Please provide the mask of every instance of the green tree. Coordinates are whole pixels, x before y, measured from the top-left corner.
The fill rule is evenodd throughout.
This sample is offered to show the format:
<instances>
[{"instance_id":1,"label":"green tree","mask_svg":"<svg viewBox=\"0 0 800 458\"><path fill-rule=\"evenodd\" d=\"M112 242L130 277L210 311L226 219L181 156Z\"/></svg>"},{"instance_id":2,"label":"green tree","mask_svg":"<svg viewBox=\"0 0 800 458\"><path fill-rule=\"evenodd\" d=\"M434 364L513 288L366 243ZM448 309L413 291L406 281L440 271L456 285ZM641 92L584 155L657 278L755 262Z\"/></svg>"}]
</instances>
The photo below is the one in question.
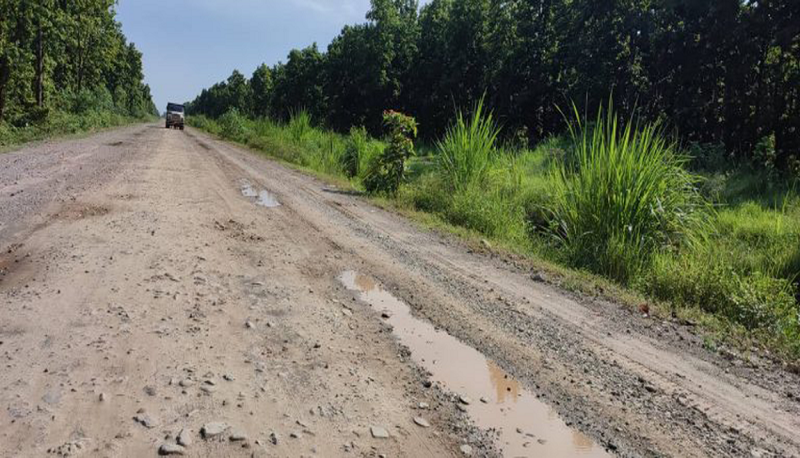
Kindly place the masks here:
<instances>
[{"instance_id":1,"label":"green tree","mask_svg":"<svg viewBox=\"0 0 800 458\"><path fill-rule=\"evenodd\" d=\"M289 54L287 64L277 66L273 74L274 87L271 106L273 115L285 120L289 119L292 114L301 110L306 110L317 121L325 119L325 103L322 77L324 66L324 55L318 51L317 45L315 44L302 50L292 50Z\"/></svg>"},{"instance_id":2,"label":"green tree","mask_svg":"<svg viewBox=\"0 0 800 458\"><path fill-rule=\"evenodd\" d=\"M250 83L252 94L252 113L256 116L267 116L270 112L270 101L273 91L273 83L272 72L266 64L261 64L254 72L251 78Z\"/></svg>"}]
</instances>

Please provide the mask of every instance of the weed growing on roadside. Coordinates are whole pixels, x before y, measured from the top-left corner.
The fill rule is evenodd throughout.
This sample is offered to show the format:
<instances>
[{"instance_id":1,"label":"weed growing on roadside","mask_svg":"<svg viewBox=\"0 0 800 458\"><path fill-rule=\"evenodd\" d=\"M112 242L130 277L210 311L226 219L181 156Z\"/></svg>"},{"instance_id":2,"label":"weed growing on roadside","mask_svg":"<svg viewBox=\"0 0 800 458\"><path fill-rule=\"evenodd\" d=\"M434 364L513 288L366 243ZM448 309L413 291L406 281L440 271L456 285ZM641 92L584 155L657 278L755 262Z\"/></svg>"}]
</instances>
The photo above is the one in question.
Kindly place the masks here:
<instances>
[{"instance_id":1,"label":"weed growing on roadside","mask_svg":"<svg viewBox=\"0 0 800 458\"><path fill-rule=\"evenodd\" d=\"M414 118L395 111L385 111L384 116L384 124L389 131L388 145L383 152L372 159L364 178L364 186L368 192L373 193L395 194L403 180L407 160L414 155L414 148L413 139L417 134L417 125Z\"/></svg>"},{"instance_id":2,"label":"weed growing on roadside","mask_svg":"<svg viewBox=\"0 0 800 458\"><path fill-rule=\"evenodd\" d=\"M468 118L462 111L458 113L455 121L448 129L443 139L437 142L438 156L438 165L447 186L451 189L460 191L474 185L481 186L486 182L496 150L495 146L500 130L496 124L491 113L485 113L483 98L474 107L472 113Z\"/></svg>"},{"instance_id":3,"label":"weed growing on roadside","mask_svg":"<svg viewBox=\"0 0 800 458\"><path fill-rule=\"evenodd\" d=\"M573 144L565 159L559 162L552 174L552 199L553 235L561 242L567 258L572 265L606 275L624 284L647 268L655 252L683 247L701 235L702 213L697 210L704 204L694 187L695 179L684 168L686 159L677 154L675 146L666 139L657 125L651 124L640 125L634 117L623 125L610 104L607 111L599 110L594 125L586 125L574 108L575 121L569 124Z\"/></svg>"}]
</instances>

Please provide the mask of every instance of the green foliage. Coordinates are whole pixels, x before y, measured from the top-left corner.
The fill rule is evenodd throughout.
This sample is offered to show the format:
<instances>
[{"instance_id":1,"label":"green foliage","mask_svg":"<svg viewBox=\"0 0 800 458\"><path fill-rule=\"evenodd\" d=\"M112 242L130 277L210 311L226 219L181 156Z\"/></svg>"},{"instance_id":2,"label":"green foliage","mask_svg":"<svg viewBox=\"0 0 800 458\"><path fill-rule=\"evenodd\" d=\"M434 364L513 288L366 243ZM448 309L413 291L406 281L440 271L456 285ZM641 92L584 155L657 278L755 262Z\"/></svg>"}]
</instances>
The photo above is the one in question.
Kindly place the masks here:
<instances>
[{"instance_id":1,"label":"green foliage","mask_svg":"<svg viewBox=\"0 0 800 458\"><path fill-rule=\"evenodd\" d=\"M257 120L242 119L243 130L229 129L236 140L313 170L346 177L370 191L394 195L397 203L435 215L438 220L502 242L513 249L600 273L657 298L710 313L729 325L769 339L800 354L794 286L800 266L800 218L789 176L800 176L800 52L800 12L795 1L748 2L630 1L430 0L418 11L416 0L373 0L365 23L344 27L324 53L313 46L290 52L286 63L258 67L249 82L250 99L229 97L227 81L211 87L190 104L191 111L217 119L233 107ZM441 138L431 154L413 158L410 135L391 135L387 144L368 139L381 133L384 108L395 107L418 118L423 141ZM578 99L576 113L599 112L613 90L613 106L590 125L572 125L571 138L556 104ZM220 122L198 118L210 131L223 131ZM478 103L471 116L456 113L456 108ZM630 114L630 121L621 124L615 112ZM677 144L688 145L687 157L679 153ZM659 126L667 128L675 142L668 141ZM502 120L503 131L499 134L494 119ZM700 181L685 169L705 175ZM29 85L29 75L15 85Z\"/></svg>"},{"instance_id":2,"label":"green foliage","mask_svg":"<svg viewBox=\"0 0 800 458\"><path fill-rule=\"evenodd\" d=\"M570 128L574 144L567 157L555 170L552 182L554 235L562 244L570 263L624 282L647 268L653 254L659 251L680 248L695 237L700 226L697 208L702 202L693 187L694 179L682 168L686 160L678 155L655 124L639 125L635 118L622 125L611 107L606 114L599 109L594 126L583 125L579 114L575 110L575 122Z\"/></svg>"},{"instance_id":3,"label":"green foliage","mask_svg":"<svg viewBox=\"0 0 800 458\"><path fill-rule=\"evenodd\" d=\"M442 140L437 142L438 156L438 163L446 183L449 189L460 191L474 185L481 186L485 185L493 158L496 152L495 143L500 131L493 119L492 115L484 113L484 106L482 98L475 106L470 117L466 118L462 112L458 113L455 123L450 127Z\"/></svg>"},{"instance_id":4,"label":"green foliage","mask_svg":"<svg viewBox=\"0 0 800 458\"><path fill-rule=\"evenodd\" d=\"M261 117L269 115L271 111L270 105L270 101L274 88L272 72L266 64L261 64L254 72L250 81L250 85L252 92L252 114L257 117Z\"/></svg>"},{"instance_id":5,"label":"green foliage","mask_svg":"<svg viewBox=\"0 0 800 458\"><path fill-rule=\"evenodd\" d=\"M0 0L0 122L12 126L14 139L37 138L50 133L68 133L83 125L88 129L118 124L126 120L156 115L157 111L152 101L149 87L143 84L142 55L122 34L120 25L115 19L114 0L91 0L76 2ZM9 136L3 143L12 143Z\"/></svg>"},{"instance_id":6,"label":"green foliage","mask_svg":"<svg viewBox=\"0 0 800 458\"><path fill-rule=\"evenodd\" d=\"M227 81L212 87L191 104L192 112L218 118L233 105L243 113L288 120L296 109L305 108L318 123L344 133L352 126L365 126L371 135L380 134L383 108L395 107L418 118L423 140L443 137L454 116L454 107L467 107L485 96L486 104L504 126L502 141L524 146L564 133L564 125L556 106L566 100L578 100L580 112L594 112L613 90L616 109L639 116L643 121L658 122L675 130L684 144L723 145L722 149L697 148L694 161L704 167L754 162L782 172L800 173L800 28L800 11L795 0L760 2L699 2L690 0L609 2L582 0L531 1L527 0L430 0L418 11L417 0L372 0L365 23L345 26L324 53L314 45L290 52L286 63L259 67L252 76L252 98L227 97Z\"/></svg>"},{"instance_id":7,"label":"green foliage","mask_svg":"<svg viewBox=\"0 0 800 458\"><path fill-rule=\"evenodd\" d=\"M389 132L388 145L381 154L375 156L368 165L364 181L364 186L368 192L373 193L395 194L403 180L407 160L415 154L413 140L417 134L417 125L415 120L411 117L395 111L385 111L384 116L384 124Z\"/></svg>"},{"instance_id":8,"label":"green foliage","mask_svg":"<svg viewBox=\"0 0 800 458\"><path fill-rule=\"evenodd\" d=\"M654 297L671 303L673 307L693 307L726 318L750 331L759 333L784 341L788 347L800 352L800 331L800 310L795 298L796 286L786 279L773 277L761 271L746 273L727 261L727 256L719 257L711 245L679 255L669 253L656 256L651 269L643 278L641 288Z\"/></svg>"},{"instance_id":9,"label":"green foliage","mask_svg":"<svg viewBox=\"0 0 800 458\"><path fill-rule=\"evenodd\" d=\"M764 181L758 176L741 173L727 177L730 181L717 196L718 211L711 212L693 195L686 198L700 213L694 243L686 243L691 234L670 232L650 237L662 241L647 257L638 269L629 269L626 283L653 298L669 302L676 308L701 310L784 351L800 356L800 331L797 324L796 281L800 266L800 199L791 188L780 191L753 186ZM395 197L398 204L434 215L445 222L499 242L514 249L553 261L573 264L572 252L552 233L558 233L556 181L563 179L552 169L570 164L568 177L573 177L583 169L570 139L552 138L531 150L497 150L491 157L486 174L491 178L480 185L475 182L456 191L446 184L448 179L434 157L410 158L409 170ZM244 132L238 141L288 161L328 175L350 177L355 187L364 184L369 164L374 164L386 145L369 138L363 128L354 128L349 136L343 136L314 127L306 115L298 113L295 121L284 124L265 119L251 120L240 117ZM195 116L189 119L192 124L224 136L221 123L202 116ZM605 117L597 129L589 129L589 138L593 139L596 130L604 131L608 121ZM743 200L743 196L762 196L756 200ZM623 137L625 129L620 127L617 138ZM358 173L352 173L358 157ZM687 227L696 226L690 219Z\"/></svg>"},{"instance_id":10,"label":"green foliage","mask_svg":"<svg viewBox=\"0 0 800 458\"><path fill-rule=\"evenodd\" d=\"M366 130L364 127L352 127L346 141L345 151L342 157L342 169L344 174L349 178L361 177L363 179L369 165L378 154L379 156L382 152L381 144L370 139Z\"/></svg>"},{"instance_id":11,"label":"green foliage","mask_svg":"<svg viewBox=\"0 0 800 458\"><path fill-rule=\"evenodd\" d=\"M246 119L242 116L236 108L231 108L219 119L220 133L223 137L236 141L243 141L246 133L245 124Z\"/></svg>"},{"instance_id":12,"label":"green foliage","mask_svg":"<svg viewBox=\"0 0 800 458\"><path fill-rule=\"evenodd\" d=\"M313 130L311 117L306 110L299 110L292 115L287 126L290 134L296 143L301 143L306 135L310 134Z\"/></svg>"}]
</instances>

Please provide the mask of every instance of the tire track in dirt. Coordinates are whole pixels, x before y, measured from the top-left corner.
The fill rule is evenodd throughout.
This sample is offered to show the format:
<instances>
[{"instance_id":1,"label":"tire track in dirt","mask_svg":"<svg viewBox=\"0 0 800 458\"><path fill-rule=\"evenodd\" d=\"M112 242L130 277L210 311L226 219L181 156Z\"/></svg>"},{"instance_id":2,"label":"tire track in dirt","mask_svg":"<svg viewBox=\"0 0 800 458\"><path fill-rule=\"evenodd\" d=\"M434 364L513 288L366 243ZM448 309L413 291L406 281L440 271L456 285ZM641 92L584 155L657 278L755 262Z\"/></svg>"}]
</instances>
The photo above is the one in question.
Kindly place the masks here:
<instances>
[{"instance_id":1,"label":"tire track in dirt","mask_svg":"<svg viewBox=\"0 0 800 458\"><path fill-rule=\"evenodd\" d=\"M360 258L385 283L392 286L418 313L485 352L534 388L541 388L553 398L558 411L601 442L613 444L617 450L640 454L743 456L796 456L800 447L800 408L784 394L798 392L798 378L767 361L744 362L706 353L700 338L689 328L643 319L614 305L562 293L551 287L530 281L530 272L472 251L445 238L423 234L397 218L343 193L325 192L323 183L197 133L191 132L243 170L262 177L262 185L288 202L310 225ZM521 362L556 366L548 376ZM492 333L480 329L485 322L493 322ZM778 375L763 378L764 372Z\"/></svg>"}]
</instances>

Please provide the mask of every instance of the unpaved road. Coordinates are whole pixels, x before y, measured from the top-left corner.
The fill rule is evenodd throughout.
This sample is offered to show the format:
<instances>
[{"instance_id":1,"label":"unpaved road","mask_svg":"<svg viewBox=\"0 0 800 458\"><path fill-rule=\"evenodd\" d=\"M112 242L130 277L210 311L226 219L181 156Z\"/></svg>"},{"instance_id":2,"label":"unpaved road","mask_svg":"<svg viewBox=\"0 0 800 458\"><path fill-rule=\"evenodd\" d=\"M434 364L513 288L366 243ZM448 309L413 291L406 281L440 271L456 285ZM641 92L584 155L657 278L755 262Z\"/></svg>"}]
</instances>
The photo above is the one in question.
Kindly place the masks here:
<instances>
[{"instance_id":1,"label":"unpaved road","mask_svg":"<svg viewBox=\"0 0 800 458\"><path fill-rule=\"evenodd\" d=\"M497 456L601 456L605 453L627 456L800 456L800 383L797 376L761 359L707 353L694 329L639 316L618 306L562 293L554 286L534 279L523 263L471 250L456 239L421 231L403 219L295 171L195 131L169 131L154 125L139 125L76 140L38 145L0 157L0 456L155 456L161 450L195 456Z\"/></svg>"}]
</instances>

